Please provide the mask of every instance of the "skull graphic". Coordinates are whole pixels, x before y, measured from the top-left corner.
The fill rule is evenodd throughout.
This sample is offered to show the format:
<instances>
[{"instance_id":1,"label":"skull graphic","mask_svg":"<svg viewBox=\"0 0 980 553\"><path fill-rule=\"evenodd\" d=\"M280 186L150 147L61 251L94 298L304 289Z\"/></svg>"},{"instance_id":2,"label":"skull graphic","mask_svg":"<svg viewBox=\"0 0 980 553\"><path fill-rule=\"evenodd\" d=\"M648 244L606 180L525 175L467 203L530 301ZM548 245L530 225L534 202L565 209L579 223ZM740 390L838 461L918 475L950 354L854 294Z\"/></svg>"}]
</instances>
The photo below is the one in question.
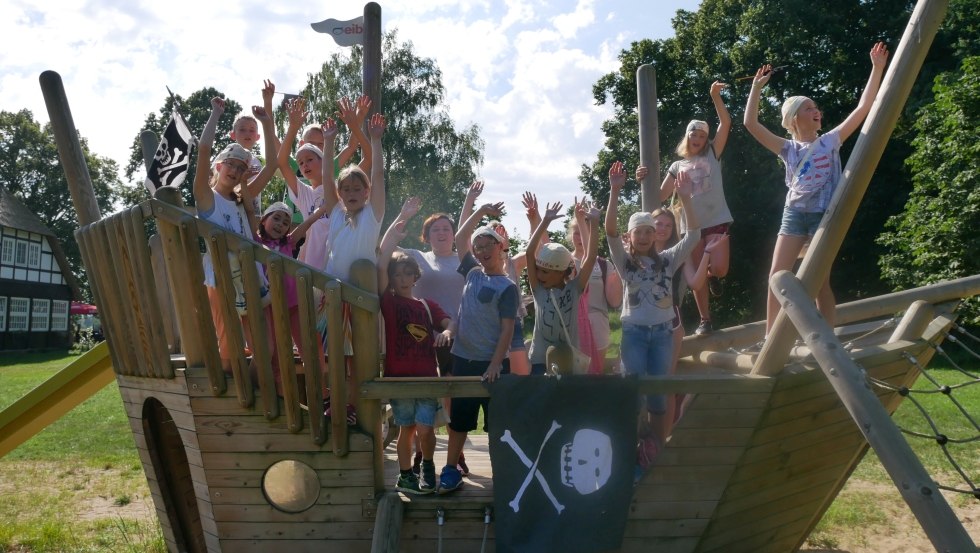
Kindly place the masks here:
<instances>
[{"instance_id":1,"label":"skull graphic","mask_svg":"<svg viewBox=\"0 0 980 553\"><path fill-rule=\"evenodd\" d=\"M574 487L580 494L585 495L595 492L607 482L610 476L612 461L612 447L611 440L608 435L593 429L579 429L574 436L572 442L564 445L561 452L561 467L562 481L565 486Z\"/></svg>"}]
</instances>

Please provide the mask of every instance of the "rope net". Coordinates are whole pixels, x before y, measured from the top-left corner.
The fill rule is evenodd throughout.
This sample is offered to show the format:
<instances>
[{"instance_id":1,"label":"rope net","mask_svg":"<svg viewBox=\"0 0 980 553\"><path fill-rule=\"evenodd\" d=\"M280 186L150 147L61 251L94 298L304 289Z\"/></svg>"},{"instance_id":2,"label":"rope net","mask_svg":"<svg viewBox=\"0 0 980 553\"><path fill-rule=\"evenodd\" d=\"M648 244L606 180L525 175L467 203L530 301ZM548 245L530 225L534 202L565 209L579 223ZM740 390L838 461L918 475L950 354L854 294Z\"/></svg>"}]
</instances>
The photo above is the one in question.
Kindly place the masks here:
<instances>
[{"instance_id":1,"label":"rope net","mask_svg":"<svg viewBox=\"0 0 980 553\"><path fill-rule=\"evenodd\" d=\"M971 495L980 501L980 489L970 474L980 472L980 456L977 445L980 441L980 428L977 409L980 402L980 355L976 351L980 345L980 339L959 325L955 325L944 336L943 342L959 346L969 360L970 369L965 368L937 342L929 345L946 361L947 369L927 369L913 356L907 353L902 355L916 367L924 378L917 381L915 387L897 386L888 382L868 377L871 384L881 389L892 391L901 395L914 406L920 416L919 420L911 420L909 429L898 424L899 429L908 437L932 442L939 447L941 454L962 480L962 484L952 486L935 482L939 489ZM920 456L931 457L931 453L927 450ZM947 401L952 407L941 404Z\"/></svg>"}]
</instances>

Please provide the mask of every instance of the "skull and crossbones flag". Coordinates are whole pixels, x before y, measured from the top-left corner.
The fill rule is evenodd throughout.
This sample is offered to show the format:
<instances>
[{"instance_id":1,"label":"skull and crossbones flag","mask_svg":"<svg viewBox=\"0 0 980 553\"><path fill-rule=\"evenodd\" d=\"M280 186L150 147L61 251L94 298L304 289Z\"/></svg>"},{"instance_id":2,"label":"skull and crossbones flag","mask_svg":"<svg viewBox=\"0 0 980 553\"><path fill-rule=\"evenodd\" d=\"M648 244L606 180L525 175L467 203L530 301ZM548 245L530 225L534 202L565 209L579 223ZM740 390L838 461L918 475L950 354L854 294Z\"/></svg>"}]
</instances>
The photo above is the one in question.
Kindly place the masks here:
<instances>
[{"instance_id":1,"label":"skull and crossbones flag","mask_svg":"<svg viewBox=\"0 0 980 553\"><path fill-rule=\"evenodd\" d=\"M542 551L595 552L619 548L625 528L631 499L636 453L637 387L634 379L584 375L556 378L505 376L490 386L489 433L491 463L493 474L496 551L501 552L538 552Z\"/></svg>"},{"instance_id":2,"label":"skull and crossbones flag","mask_svg":"<svg viewBox=\"0 0 980 553\"><path fill-rule=\"evenodd\" d=\"M156 190L164 186L178 187L185 179L187 174L190 160L191 149L196 140L181 115L175 110L161 138L145 180L144 185L152 196Z\"/></svg>"}]
</instances>

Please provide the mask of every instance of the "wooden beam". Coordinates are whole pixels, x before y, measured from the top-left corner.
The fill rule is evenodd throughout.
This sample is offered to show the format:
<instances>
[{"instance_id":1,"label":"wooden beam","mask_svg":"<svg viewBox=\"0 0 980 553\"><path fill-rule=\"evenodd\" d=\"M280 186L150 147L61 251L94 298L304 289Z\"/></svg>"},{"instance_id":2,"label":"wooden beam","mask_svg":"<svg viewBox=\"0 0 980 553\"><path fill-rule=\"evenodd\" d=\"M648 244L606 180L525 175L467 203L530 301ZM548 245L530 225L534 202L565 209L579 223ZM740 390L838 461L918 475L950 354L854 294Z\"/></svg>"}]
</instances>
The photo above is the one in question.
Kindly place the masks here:
<instances>
[{"instance_id":1,"label":"wooden beam","mask_svg":"<svg viewBox=\"0 0 980 553\"><path fill-rule=\"evenodd\" d=\"M659 143L656 78L656 71L652 64L643 64L638 68L636 74L639 129L640 157L640 164L648 167L648 174L641 183L641 205L643 211L650 212L661 205L659 188L660 182Z\"/></svg>"},{"instance_id":2,"label":"wooden beam","mask_svg":"<svg viewBox=\"0 0 980 553\"><path fill-rule=\"evenodd\" d=\"M792 322L800 331L827 377L865 438L875 450L881 462L937 550L942 551L973 551L976 546L941 493L868 384L865 371L851 359L814 306L801 282L790 271L782 271L773 276L771 287Z\"/></svg>"},{"instance_id":3,"label":"wooden beam","mask_svg":"<svg viewBox=\"0 0 980 553\"><path fill-rule=\"evenodd\" d=\"M404 506L397 492L386 492L378 504L378 511L376 516L371 549L371 553L399 553L399 541L403 520Z\"/></svg>"}]
</instances>

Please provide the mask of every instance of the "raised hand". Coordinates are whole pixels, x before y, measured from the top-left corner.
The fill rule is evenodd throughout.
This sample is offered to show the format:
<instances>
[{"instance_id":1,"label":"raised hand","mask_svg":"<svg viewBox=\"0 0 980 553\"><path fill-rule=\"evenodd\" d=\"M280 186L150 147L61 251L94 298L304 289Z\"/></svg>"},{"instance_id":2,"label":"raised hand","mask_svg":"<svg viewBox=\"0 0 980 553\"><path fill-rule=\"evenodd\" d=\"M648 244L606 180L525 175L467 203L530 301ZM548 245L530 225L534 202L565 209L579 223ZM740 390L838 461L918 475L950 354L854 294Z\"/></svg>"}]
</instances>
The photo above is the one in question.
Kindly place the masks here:
<instances>
[{"instance_id":1,"label":"raised hand","mask_svg":"<svg viewBox=\"0 0 980 553\"><path fill-rule=\"evenodd\" d=\"M729 234L712 234L705 243L704 250L705 253L711 253L715 248L724 243L727 243L729 239Z\"/></svg>"},{"instance_id":2,"label":"raised hand","mask_svg":"<svg viewBox=\"0 0 980 553\"><path fill-rule=\"evenodd\" d=\"M714 81L711 85L710 90L710 94L713 98L716 97L720 97L721 91L729 85L720 81Z\"/></svg>"},{"instance_id":3,"label":"raised hand","mask_svg":"<svg viewBox=\"0 0 980 553\"><path fill-rule=\"evenodd\" d=\"M887 61L889 54L887 47L884 42L878 42L871 49L870 55L872 62L874 68L883 68Z\"/></svg>"},{"instance_id":4,"label":"raised hand","mask_svg":"<svg viewBox=\"0 0 980 553\"><path fill-rule=\"evenodd\" d=\"M263 81L262 96L264 105L271 105L272 100L275 92L275 85L269 80L267 79Z\"/></svg>"},{"instance_id":5,"label":"raised hand","mask_svg":"<svg viewBox=\"0 0 980 553\"><path fill-rule=\"evenodd\" d=\"M768 82L772 74L772 68L771 64L765 64L759 68L753 78L753 82L752 86L760 88L764 87Z\"/></svg>"},{"instance_id":6,"label":"raised hand","mask_svg":"<svg viewBox=\"0 0 980 553\"><path fill-rule=\"evenodd\" d=\"M645 165L641 165L637 167L635 173L635 177L636 181L641 181L649 174L649 170Z\"/></svg>"},{"instance_id":7,"label":"raised hand","mask_svg":"<svg viewBox=\"0 0 980 553\"><path fill-rule=\"evenodd\" d=\"M564 216L564 215L560 213L562 209L562 205L559 201L555 203L546 205L546 209L543 217L543 221L547 223L557 219Z\"/></svg>"},{"instance_id":8,"label":"raised hand","mask_svg":"<svg viewBox=\"0 0 980 553\"><path fill-rule=\"evenodd\" d=\"M621 161L616 161L611 165L609 172L610 189L616 193L620 192L625 184L625 172L623 164Z\"/></svg>"},{"instance_id":9,"label":"raised hand","mask_svg":"<svg viewBox=\"0 0 980 553\"><path fill-rule=\"evenodd\" d=\"M355 116L356 118L356 106L349 98L342 98L338 100L338 116L346 125L350 126L356 123Z\"/></svg>"},{"instance_id":10,"label":"raised hand","mask_svg":"<svg viewBox=\"0 0 980 553\"><path fill-rule=\"evenodd\" d=\"M264 107L260 106L256 106L252 105L252 114L260 123L269 120L271 121L271 117Z\"/></svg>"},{"instance_id":11,"label":"raised hand","mask_svg":"<svg viewBox=\"0 0 980 553\"><path fill-rule=\"evenodd\" d=\"M474 202L482 194L484 187L484 183L481 181L474 181L467 190L466 199Z\"/></svg>"},{"instance_id":12,"label":"raised hand","mask_svg":"<svg viewBox=\"0 0 980 553\"><path fill-rule=\"evenodd\" d=\"M363 95L357 99L355 115L357 121L362 124L365 120L369 112L372 103L370 99L367 95Z\"/></svg>"},{"instance_id":13,"label":"raised hand","mask_svg":"<svg viewBox=\"0 0 980 553\"><path fill-rule=\"evenodd\" d=\"M688 171L686 170L680 170L678 173L675 183L677 194L682 197L689 198L692 196L692 180Z\"/></svg>"},{"instance_id":14,"label":"raised hand","mask_svg":"<svg viewBox=\"0 0 980 553\"><path fill-rule=\"evenodd\" d=\"M536 221L540 219L540 216L537 198L534 194L528 191L525 191L522 196L522 204L524 207L528 219L532 221Z\"/></svg>"},{"instance_id":15,"label":"raised hand","mask_svg":"<svg viewBox=\"0 0 980 553\"><path fill-rule=\"evenodd\" d=\"M299 127L306 120L308 113L305 109L305 99L301 98L297 98L289 103L287 110L289 122L291 126Z\"/></svg>"},{"instance_id":16,"label":"raised hand","mask_svg":"<svg viewBox=\"0 0 980 553\"><path fill-rule=\"evenodd\" d=\"M372 139L380 139L382 136L386 126L386 119L381 113L376 113L371 116L369 124L369 134Z\"/></svg>"},{"instance_id":17,"label":"raised hand","mask_svg":"<svg viewBox=\"0 0 980 553\"><path fill-rule=\"evenodd\" d=\"M406 199L404 202L400 212L399 219L407 220L416 215L419 211L421 207L421 198L414 196Z\"/></svg>"},{"instance_id":18,"label":"raised hand","mask_svg":"<svg viewBox=\"0 0 980 553\"><path fill-rule=\"evenodd\" d=\"M406 238L408 233L405 229L406 225L406 221L402 220L395 223L392 228L391 232L393 236L397 239L396 242L397 244Z\"/></svg>"},{"instance_id":19,"label":"raised hand","mask_svg":"<svg viewBox=\"0 0 980 553\"><path fill-rule=\"evenodd\" d=\"M214 97L211 101L212 110L220 116L224 112L225 108L225 100L220 97Z\"/></svg>"},{"instance_id":20,"label":"raised hand","mask_svg":"<svg viewBox=\"0 0 980 553\"><path fill-rule=\"evenodd\" d=\"M485 204L480 207L480 211L489 216L494 217L500 217L504 215L504 202L499 202L495 203L489 203Z\"/></svg>"},{"instance_id":21,"label":"raised hand","mask_svg":"<svg viewBox=\"0 0 980 553\"><path fill-rule=\"evenodd\" d=\"M326 144L328 140L332 140L337 136L338 130L336 123L332 118L328 118L322 123L321 127L324 138L324 143Z\"/></svg>"}]
</instances>

